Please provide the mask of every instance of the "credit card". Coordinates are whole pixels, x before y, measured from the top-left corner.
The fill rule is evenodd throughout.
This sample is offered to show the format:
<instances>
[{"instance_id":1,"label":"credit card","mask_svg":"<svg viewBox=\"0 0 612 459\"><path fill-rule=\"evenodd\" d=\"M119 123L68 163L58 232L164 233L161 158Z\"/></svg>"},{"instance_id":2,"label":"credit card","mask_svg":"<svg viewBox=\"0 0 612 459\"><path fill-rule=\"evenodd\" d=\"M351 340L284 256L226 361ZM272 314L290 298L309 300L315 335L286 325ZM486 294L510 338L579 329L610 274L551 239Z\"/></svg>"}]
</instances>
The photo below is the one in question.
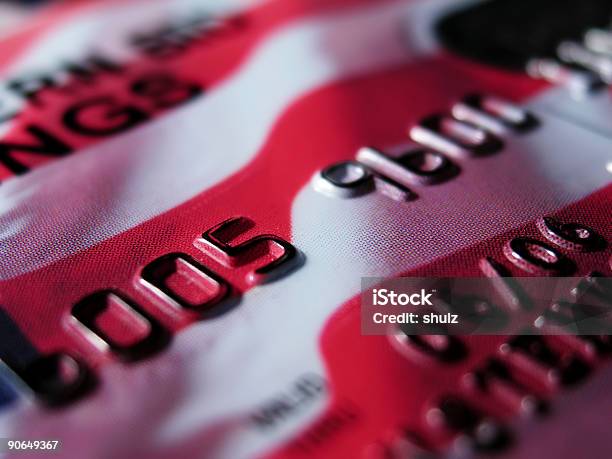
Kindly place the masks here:
<instances>
[{"instance_id":1,"label":"credit card","mask_svg":"<svg viewBox=\"0 0 612 459\"><path fill-rule=\"evenodd\" d=\"M607 119L609 86L601 70L565 63L558 48L600 30L600 46L612 12L607 2L399 0L224 0L107 0L58 3L40 10L0 41L0 437L0 457L131 458L465 458L606 457L610 450L610 337L599 334L417 335L395 324L382 336L369 336L361 329L363 278L489 278L507 288L515 277L571 278L576 286L564 293L578 301L595 294L609 309L610 293L606 283L612 269L612 128ZM580 81L581 99L576 99L571 81ZM562 314L562 303L547 312ZM550 77L554 69L568 78Z\"/></svg>"}]
</instances>

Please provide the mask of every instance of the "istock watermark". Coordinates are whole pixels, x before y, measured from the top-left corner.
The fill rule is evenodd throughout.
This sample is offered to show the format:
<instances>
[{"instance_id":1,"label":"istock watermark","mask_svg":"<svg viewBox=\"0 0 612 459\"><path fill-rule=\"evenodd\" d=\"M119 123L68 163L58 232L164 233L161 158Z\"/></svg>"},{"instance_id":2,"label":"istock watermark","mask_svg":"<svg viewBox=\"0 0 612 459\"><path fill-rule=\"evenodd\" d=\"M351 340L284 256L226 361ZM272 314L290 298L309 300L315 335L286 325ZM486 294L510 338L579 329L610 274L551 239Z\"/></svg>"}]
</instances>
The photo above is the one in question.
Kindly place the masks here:
<instances>
[{"instance_id":1,"label":"istock watermark","mask_svg":"<svg viewBox=\"0 0 612 459\"><path fill-rule=\"evenodd\" d=\"M420 293L409 294L407 293L396 293L395 291L386 289L372 289L372 304L376 306L395 305L395 306L399 305L403 306L408 305L426 305L433 306L430 300L431 296L436 292L431 290L428 294L425 289L421 289Z\"/></svg>"},{"instance_id":2,"label":"istock watermark","mask_svg":"<svg viewBox=\"0 0 612 459\"><path fill-rule=\"evenodd\" d=\"M612 278L592 277L581 278L570 277L558 278L398 278L391 279L362 278L361 322L363 334L370 335L390 334L398 329L407 334L483 335L530 334L570 335L612 335Z\"/></svg>"}]
</instances>

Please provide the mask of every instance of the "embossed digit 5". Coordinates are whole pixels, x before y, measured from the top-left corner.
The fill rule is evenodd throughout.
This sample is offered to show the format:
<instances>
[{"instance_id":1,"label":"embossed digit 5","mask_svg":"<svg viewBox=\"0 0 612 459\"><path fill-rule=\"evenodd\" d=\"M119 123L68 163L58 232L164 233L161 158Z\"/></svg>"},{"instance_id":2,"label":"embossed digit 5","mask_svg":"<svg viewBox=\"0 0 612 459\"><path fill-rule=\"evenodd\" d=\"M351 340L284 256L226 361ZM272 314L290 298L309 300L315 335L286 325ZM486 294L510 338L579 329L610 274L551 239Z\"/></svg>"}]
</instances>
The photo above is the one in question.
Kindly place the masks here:
<instances>
[{"instance_id":1,"label":"embossed digit 5","mask_svg":"<svg viewBox=\"0 0 612 459\"><path fill-rule=\"evenodd\" d=\"M236 245L230 244L236 239L254 226L252 221L244 217L233 217L202 233L202 237L195 240L194 245L206 254L224 266L230 268L242 267L264 258L269 260L248 273L246 281L250 284L260 284L273 281L281 277L299 265L301 261L301 254L292 244L277 236L267 234L259 235Z\"/></svg>"}]
</instances>

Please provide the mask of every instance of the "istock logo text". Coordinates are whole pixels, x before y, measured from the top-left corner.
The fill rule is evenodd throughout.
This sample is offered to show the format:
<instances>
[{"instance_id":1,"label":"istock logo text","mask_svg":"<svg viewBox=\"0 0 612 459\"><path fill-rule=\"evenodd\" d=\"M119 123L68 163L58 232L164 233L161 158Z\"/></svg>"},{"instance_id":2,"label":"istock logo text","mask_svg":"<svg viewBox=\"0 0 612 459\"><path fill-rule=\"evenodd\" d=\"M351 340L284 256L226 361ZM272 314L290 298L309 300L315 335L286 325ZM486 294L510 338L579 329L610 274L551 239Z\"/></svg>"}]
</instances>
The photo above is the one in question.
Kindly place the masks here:
<instances>
[{"instance_id":1,"label":"istock logo text","mask_svg":"<svg viewBox=\"0 0 612 459\"><path fill-rule=\"evenodd\" d=\"M433 306L433 305L429 298L433 295L433 291L426 293L425 289L421 289L420 293L409 294L405 293L401 293L399 294L392 290L384 289L372 289L372 305L387 306L385 305L401 306L410 305L421 306L426 305Z\"/></svg>"}]
</instances>

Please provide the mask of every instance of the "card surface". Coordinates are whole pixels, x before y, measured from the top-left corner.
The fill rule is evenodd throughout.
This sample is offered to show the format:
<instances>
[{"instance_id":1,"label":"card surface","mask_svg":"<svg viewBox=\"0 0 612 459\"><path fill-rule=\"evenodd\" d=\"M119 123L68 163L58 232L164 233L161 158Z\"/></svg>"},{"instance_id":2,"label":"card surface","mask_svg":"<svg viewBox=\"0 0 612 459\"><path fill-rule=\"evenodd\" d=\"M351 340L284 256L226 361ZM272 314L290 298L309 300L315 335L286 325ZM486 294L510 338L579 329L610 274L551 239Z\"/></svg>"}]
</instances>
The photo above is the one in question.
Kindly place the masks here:
<instances>
[{"instance_id":1,"label":"card surface","mask_svg":"<svg viewBox=\"0 0 612 459\"><path fill-rule=\"evenodd\" d=\"M33 457L45 453L68 458L354 458L455 457L605 457L610 448L609 342L608 336L477 336L411 335L392 325L385 336L365 336L361 327L362 278L410 277L573 277L577 288L611 276L612 131L608 85L600 68L568 61L558 54L561 43L580 44L585 32L606 27L578 7L545 1L516 3L516 16L496 28L510 2L386 0L266 1L112 0L58 3L39 10L0 40L0 438L10 440L0 456ZM538 27L525 22L526 40L494 34L517 30L531 7L538 21L552 14L578 19L547 30L546 47L528 48ZM484 26L491 39L485 54L469 36ZM606 8L605 2L590 2L592 8ZM520 48L504 49L507 39ZM514 60L497 59L506 51Z\"/></svg>"}]
</instances>

